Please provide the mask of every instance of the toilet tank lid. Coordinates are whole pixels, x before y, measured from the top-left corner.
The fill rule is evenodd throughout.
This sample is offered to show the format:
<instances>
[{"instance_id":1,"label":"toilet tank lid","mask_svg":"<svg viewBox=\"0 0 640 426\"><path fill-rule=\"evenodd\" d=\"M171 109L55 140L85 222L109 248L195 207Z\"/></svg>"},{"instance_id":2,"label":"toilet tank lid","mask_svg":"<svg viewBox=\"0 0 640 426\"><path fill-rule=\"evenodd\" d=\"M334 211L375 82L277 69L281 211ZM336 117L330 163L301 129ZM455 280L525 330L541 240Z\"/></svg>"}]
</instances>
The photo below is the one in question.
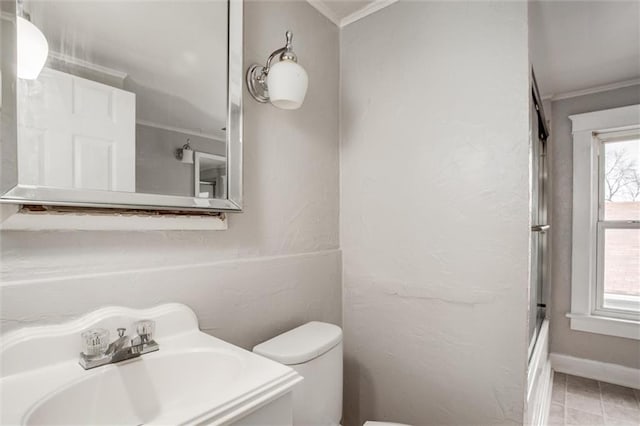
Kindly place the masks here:
<instances>
[{"instance_id":1,"label":"toilet tank lid","mask_svg":"<svg viewBox=\"0 0 640 426\"><path fill-rule=\"evenodd\" d=\"M253 352L279 362L286 365L300 364L311 360L329 351L342 341L342 332L341 328L335 325L321 322L313 321L286 332L258 345L253 348Z\"/></svg>"}]
</instances>

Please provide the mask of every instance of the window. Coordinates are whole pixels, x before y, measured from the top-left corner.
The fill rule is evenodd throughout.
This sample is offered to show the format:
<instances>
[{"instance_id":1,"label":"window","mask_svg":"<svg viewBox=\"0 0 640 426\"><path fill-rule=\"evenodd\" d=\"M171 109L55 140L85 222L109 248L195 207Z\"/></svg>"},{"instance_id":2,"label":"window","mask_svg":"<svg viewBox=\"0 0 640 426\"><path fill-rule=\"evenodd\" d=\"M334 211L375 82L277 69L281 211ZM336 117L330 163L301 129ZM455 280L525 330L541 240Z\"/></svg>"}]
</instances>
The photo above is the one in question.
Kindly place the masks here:
<instances>
[{"instance_id":1,"label":"window","mask_svg":"<svg viewBox=\"0 0 640 426\"><path fill-rule=\"evenodd\" d=\"M640 104L626 107L571 116L574 147L573 184L572 275L572 289L571 312L567 315L571 320L571 329L636 339L640 340Z\"/></svg>"},{"instance_id":2,"label":"window","mask_svg":"<svg viewBox=\"0 0 640 426\"><path fill-rule=\"evenodd\" d=\"M640 135L633 131L629 134L619 133L600 134L596 136L599 150L599 192L597 228L596 297L596 313L604 315L622 318L638 319L640 312Z\"/></svg>"}]
</instances>

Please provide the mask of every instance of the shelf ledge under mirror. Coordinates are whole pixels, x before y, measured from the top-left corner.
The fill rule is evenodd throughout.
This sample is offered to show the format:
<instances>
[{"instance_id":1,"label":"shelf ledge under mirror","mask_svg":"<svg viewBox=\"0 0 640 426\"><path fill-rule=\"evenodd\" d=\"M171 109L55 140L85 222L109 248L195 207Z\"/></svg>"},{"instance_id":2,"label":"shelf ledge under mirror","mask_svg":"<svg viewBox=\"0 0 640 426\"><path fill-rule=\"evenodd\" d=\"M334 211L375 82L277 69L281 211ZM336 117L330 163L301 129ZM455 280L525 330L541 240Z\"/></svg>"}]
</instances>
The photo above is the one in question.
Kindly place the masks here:
<instances>
[{"instance_id":1,"label":"shelf ledge under mirror","mask_svg":"<svg viewBox=\"0 0 640 426\"><path fill-rule=\"evenodd\" d=\"M58 207L54 208L48 208L44 206L21 206L14 204L0 204L0 230L7 231L39 231L44 230L67 231L191 231L219 231L228 229L228 217L226 213L212 212L208 214L192 215L168 211L161 212L111 209L107 210L74 208L67 209Z\"/></svg>"}]
</instances>

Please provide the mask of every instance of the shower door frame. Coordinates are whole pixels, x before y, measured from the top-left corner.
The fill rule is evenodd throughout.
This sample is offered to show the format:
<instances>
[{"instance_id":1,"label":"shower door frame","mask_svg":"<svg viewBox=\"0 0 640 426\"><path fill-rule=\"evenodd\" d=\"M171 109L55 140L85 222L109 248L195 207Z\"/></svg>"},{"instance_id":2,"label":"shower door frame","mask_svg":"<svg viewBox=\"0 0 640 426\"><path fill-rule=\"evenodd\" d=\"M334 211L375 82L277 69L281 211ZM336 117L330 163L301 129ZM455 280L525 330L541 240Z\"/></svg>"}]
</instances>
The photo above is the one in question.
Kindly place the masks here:
<instances>
[{"instance_id":1,"label":"shower door frame","mask_svg":"<svg viewBox=\"0 0 640 426\"><path fill-rule=\"evenodd\" d=\"M536 259L536 264L531 263L530 285L529 292L531 297L532 286L536 286L535 319L531 310L532 305L530 300L529 321L533 319L536 323L529 342L528 359L531 359L547 313L547 307L549 279L549 240L550 236L549 213L549 164L548 153L549 131L539 90L533 69L531 69L531 94L532 116L531 149L531 180L532 188L531 197L532 209L531 228L532 236L531 257ZM535 178L537 190L534 194L533 187ZM533 218L534 208L537 213ZM535 266L537 273L532 272ZM534 283L533 277L537 278Z\"/></svg>"}]
</instances>

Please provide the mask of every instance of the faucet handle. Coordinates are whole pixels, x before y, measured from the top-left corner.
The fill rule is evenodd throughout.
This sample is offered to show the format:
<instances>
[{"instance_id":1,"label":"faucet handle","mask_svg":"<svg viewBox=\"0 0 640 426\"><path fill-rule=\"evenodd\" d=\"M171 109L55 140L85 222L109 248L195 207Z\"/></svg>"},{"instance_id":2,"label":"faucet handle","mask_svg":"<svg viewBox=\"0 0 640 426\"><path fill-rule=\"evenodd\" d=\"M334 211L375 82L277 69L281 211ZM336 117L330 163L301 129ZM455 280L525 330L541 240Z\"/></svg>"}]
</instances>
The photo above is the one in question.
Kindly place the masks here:
<instances>
[{"instance_id":1,"label":"faucet handle","mask_svg":"<svg viewBox=\"0 0 640 426\"><path fill-rule=\"evenodd\" d=\"M124 337L126 330L126 328L122 327L118 328L117 327L117 332L119 337Z\"/></svg>"},{"instance_id":2,"label":"faucet handle","mask_svg":"<svg viewBox=\"0 0 640 426\"><path fill-rule=\"evenodd\" d=\"M155 333L155 321L151 320L140 320L134 324L135 326L136 332L143 340L147 342L153 340Z\"/></svg>"},{"instance_id":3,"label":"faucet handle","mask_svg":"<svg viewBox=\"0 0 640 426\"><path fill-rule=\"evenodd\" d=\"M109 331L103 328L96 328L87 330L81 333L82 347L82 353L86 356L92 358L99 358L105 355L109 345Z\"/></svg>"}]
</instances>

